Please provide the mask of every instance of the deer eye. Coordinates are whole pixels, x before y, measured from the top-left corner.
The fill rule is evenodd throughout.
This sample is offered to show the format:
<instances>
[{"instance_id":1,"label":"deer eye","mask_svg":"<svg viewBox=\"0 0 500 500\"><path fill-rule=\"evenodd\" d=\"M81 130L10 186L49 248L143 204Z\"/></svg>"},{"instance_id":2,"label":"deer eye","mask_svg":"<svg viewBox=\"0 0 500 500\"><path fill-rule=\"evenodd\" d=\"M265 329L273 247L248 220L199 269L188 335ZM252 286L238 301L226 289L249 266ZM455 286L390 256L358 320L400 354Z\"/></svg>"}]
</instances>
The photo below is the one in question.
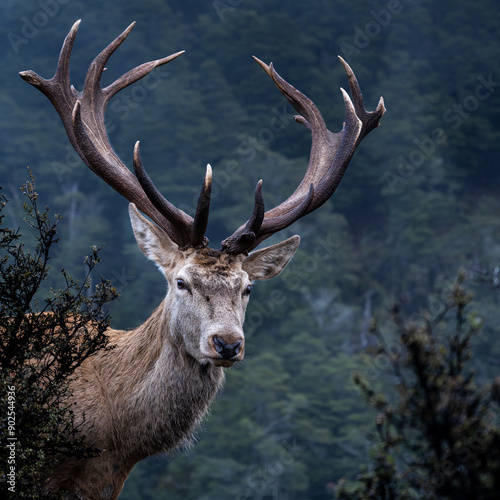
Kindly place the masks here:
<instances>
[{"instance_id":1,"label":"deer eye","mask_svg":"<svg viewBox=\"0 0 500 500\"><path fill-rule=\"evenodd\" d=\"M177 289L181 290L186 289L186 284L184 280L179 278L176 281L177 285Z\"/></svg>"},{"instance_id":2,"label":"deer eye","mask_svg":"<svg viewBox=\"0 0 500 500\"><path fill-rule=\"evenodd\" d=\"M252 284L248 284L243 293L244 296L249 296L252 290L253 285Z\"/></svg>"}]
</instances>

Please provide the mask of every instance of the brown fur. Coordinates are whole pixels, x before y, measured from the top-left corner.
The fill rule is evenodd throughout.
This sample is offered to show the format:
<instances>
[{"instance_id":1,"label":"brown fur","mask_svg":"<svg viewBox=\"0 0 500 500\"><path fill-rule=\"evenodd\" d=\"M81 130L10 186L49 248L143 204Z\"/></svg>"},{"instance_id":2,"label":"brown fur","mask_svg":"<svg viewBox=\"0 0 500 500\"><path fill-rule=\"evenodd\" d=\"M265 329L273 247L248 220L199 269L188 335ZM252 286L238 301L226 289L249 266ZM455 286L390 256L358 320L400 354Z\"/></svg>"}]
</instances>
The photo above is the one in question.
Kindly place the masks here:
<instances>
[{"instance_id":1,"label":"brown fur","mask_svg":"<svg viewBox=\"0 0 500 500\"><path fill-rule=\"evenodd\" d=\"M179 250L166 234L141 216L132 205L131 218L136 240L146 256L154 261L166 277L169 285L167 296L142 326L129 331L109 330L110 344L115 346L112 350L99 352L81 365L72 384L76 420L88 445L103 450L98 457L65 463L50 478L50 490L68 490L76 498L113 500L117 498L129 473L138 461L153 454L170 451L187 444L224 380L223 367L230 366L244 356L243 322L248 299L247 288L252 279L268 279L279 273L297 249L299 238L295 237L267 249L260 258L246 259L244 255L233 256L209 249ZM228 343L241 342L241 350L232 360L222 359L214 346L215 335ZM184 287L177 286L178 279L183 279Z\"/></svg>"},{"instance_id":2,"label":"brown fur","mask_svg":"<svg viewBox=\"0 0 500 500\"><path fill-rule=\"evenodd\" d=\"M129 473L138 461L150 455L164 451L170 451L188 442L190 436L202 418L224 379L223 368L211 365L201 365L175 345L165 327L165 300L141 327L128 332L112 330L108 332L112 344L117 346L112 350L100 353L84 363L77 374L78 379L73 388L73 394L76 404L75 412L79 418L88 445L103 450L100 456L83 462L69 463L58 469L51 479L52 487L56 489L63 488L87 498L106 499L117 498Z\"/></svg>"}]
</instances>

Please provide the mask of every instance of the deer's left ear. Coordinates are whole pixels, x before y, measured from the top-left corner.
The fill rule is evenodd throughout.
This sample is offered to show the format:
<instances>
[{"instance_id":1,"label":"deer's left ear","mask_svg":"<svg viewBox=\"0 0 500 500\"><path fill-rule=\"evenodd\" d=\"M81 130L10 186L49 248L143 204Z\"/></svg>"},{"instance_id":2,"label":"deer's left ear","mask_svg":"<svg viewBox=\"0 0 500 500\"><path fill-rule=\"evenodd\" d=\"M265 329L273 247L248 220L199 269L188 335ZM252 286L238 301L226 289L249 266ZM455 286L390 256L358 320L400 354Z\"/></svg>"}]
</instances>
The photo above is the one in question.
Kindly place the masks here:
<instances>
[{"instance_id":1,"label":"deer's left ear","mask_svg":"<svg viewBox=\"0 0 500 500\"><path fill-rule=\"evenodd\" d=\"M139 247L149 260L153 260L164 274L175 265L180 254L178 247L163 230L142 216L133 202L129 206L129 214L135 238Z\"/></svg>"},{"instance_id":2,"label":"deer's left ear","mask_svg":"<svg viewBox=\"0 0 500 500\"><path fill-rule=\"evenodd\" d=\"M266 280L272 278L280 273L291 259L295 253L300 243L300 237L296 235L284 241L266 248L252 252L244 261L241 268L248 273L250 280Z\"/></svg>"}]
</instances>

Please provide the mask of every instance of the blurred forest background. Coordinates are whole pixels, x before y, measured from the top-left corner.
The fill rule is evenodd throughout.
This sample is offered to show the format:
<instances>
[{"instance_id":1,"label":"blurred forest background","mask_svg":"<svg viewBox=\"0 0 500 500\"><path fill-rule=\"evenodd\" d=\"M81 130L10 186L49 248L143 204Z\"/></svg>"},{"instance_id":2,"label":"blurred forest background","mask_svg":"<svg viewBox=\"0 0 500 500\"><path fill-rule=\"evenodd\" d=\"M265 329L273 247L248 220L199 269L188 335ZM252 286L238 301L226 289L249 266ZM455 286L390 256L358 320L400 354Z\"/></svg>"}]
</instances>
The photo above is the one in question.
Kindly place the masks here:
<instances>
[{"instance_id":1,"label":"blurred forest background","mask_svg":"<svg viewBox=\"0 0 500 500\"><path fill-rule=\"evenodd\" d=\"M135 65L185 49L187 53L116 96L107 110L109 135L118 155L130 166L133 144L139 139L144 163L158 188L175 204L192 214L207 162L214 168L214 190L208 235L214 248L251 214L255 183L262 177L265 202L271 208L295 190L307 164L310 134L292 120L293 111L250 55L274 62L278 73L316 102L331 130L341 130L344 112L339 86L349 88L337 54L347 59L359 79L367 109L373 110L382 94L388 111L379 127L363 141L334 197L314 215L304 218L271 242L299 233L304 241L288 269L272 282L259 284L252 295L246 319L247 355L243 365L227 370L227 385L201 429L196 446L173 457L160 456L143 461L133 470L120 499L290 499L329 500L340 478L355 479L361 464L368 464L375 416L351 382L355 371L386 388L394 382L365 350L374 342L369 319L375 317L388 337L394 330L387 318L387 307L397 302L407 317L424 308L438 315L458 269L464 267L475 293L474 308L486 324L473 346L477 381L491 380L500 373L500 294L494 288L500 263L500 39L500 15L495 0L375 0L215 0L128 0L124 2L69 0L28 0L3 3L1 25L0 182L10 200L8 226L23 226L19 186L28 178L27 165L34 173L41 200L62 216L59 248L52 261L54 271L64 265L74 276L84 272L83 259L91 245L104 246L99 272L111 280L122 296L109 307L114 328L130 328L143 322L160 302L166 290L162 275L141 254L134 241L127 214L127 202L91 173L73 152L58 117L47 99L20 79L17 72L31 68L47 79L53 75L62 41L75 20L82 18L72 57L72 83L79 90L91 59L134 20L138 25L108 63L109 81Z\"/></svg>"}]
</instances>

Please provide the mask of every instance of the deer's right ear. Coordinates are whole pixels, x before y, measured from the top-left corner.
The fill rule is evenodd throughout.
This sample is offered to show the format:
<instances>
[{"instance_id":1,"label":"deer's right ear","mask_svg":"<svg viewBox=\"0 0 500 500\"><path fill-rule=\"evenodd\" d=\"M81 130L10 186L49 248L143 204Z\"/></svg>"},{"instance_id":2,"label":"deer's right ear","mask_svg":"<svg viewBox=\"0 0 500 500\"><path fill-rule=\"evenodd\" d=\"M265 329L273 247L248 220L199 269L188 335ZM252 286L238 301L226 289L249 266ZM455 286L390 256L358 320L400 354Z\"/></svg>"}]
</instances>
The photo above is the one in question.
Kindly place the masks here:
<instances>
[{"instance_id":1,"label":"deer's right ear","mask_svg":"<svg viewBox=\"0 0 500 500\"><path fill-rule=\"evenodd\" d=\"M164 231L141 215L134 203L129 203L129 214L134 235L138 245L147 258L155 262L163 272L172 267L179 254L178 246L174 243Z\"/></svg>"},{"instance_id":2,"label":"deer's right ear","mask_svg":"<svg viewBox=\"0 0 500 500\"><path fill-rule=\"evenodd\" d=\"M294 255L300 243L300 237L296 235L288 239L269 247L264 248L250 253L247 258L243 261L242 268L248 274L250 281L259 280L267 280L275 276L281 272Z\"/></svg>"}]
</instances>

